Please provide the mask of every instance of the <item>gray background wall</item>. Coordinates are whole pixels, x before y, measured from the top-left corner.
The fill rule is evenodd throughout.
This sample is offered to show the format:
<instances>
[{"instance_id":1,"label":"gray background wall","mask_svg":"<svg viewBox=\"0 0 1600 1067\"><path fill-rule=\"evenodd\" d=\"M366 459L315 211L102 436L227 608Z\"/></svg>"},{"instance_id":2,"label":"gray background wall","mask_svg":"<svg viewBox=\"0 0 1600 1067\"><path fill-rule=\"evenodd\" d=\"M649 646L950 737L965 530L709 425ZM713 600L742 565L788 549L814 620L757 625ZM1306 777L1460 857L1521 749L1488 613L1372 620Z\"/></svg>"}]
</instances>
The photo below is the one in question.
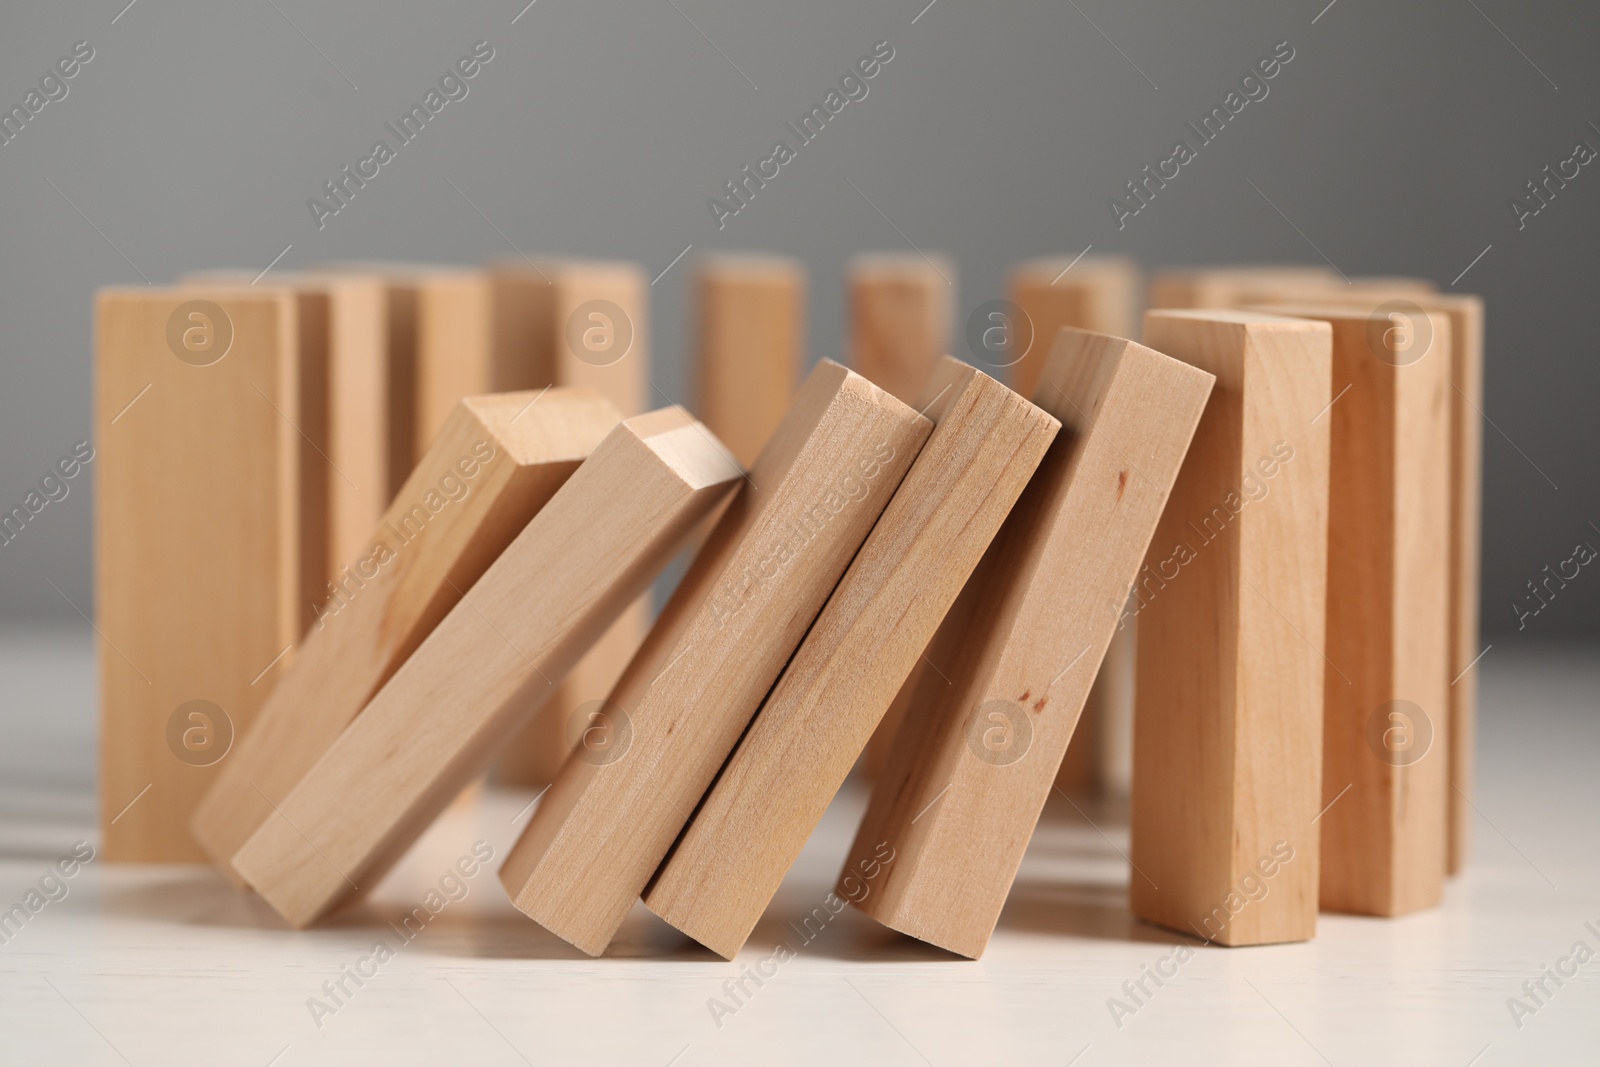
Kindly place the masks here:
<instances>
[{"instance_id":1,"label":"gray background wall","mask_svg":"<svg viewBox=\"0 0 1600 1067\"><path fill-rule=\"evenodd\" d=\"M998 294L1010 261L1044 253L1130 253L1149 265L1328 258L1346 273L1415 273L1446 285L1487 248L1457 287L1488 298L1484 617L1491 640L1591 638L1600 630L1600 573L1585 571L1519 633L1511 602L1583 537L1600 547L1595 397L1600 165L1590 164L1520 233L1505 201L1583 138L1600 149L1600 71L1592 56L1600 19L1593 4L1455 0L1395 5L1368 0L1176 3L884 2L735 3L730 0L602 2L483 0L447 4L160 0L9 5L0 37L0 101L10 107L79 39L96 56L0 155L0 507L17 504L49 466L90 432L91 292L107 283L162 282L195 267L264 267L288 245L279 267L371 257L471 262L520 250L638 259L652 277L689 244L694 250L652 289L657 387L685 401L687 265L696 253L742 249L788 251L810 266L812 356L839 354L842 263L862 248L944 250L960 260L959 316ZM92 484L83 477L0 552L0 619L60 619L91 611ZM398 158L319 232L305 203L343 164L352 163L478 39L492 43L495 58ZM1258 58L1286 39L1297 55L1235 122L1119 233L1106 200L1220 99ZM744 163L753 163L879 39L896 57L797 160L719 232L705 203Z\"/></svg>"}]
</instances>

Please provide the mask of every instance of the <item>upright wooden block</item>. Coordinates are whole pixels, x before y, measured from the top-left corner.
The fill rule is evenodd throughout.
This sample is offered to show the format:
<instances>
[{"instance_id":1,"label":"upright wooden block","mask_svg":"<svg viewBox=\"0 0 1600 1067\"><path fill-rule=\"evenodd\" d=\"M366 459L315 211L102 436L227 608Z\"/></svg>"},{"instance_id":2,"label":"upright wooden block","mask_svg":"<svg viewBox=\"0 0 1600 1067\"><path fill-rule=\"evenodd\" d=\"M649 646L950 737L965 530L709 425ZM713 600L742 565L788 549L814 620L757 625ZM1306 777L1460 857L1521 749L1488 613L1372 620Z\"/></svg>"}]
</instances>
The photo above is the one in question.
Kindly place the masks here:
<instances>
[{"instance_id":1,"label":"upright wooden block","mask_svg":"<svg viewBox=\"0 0 1600 1067\"><path fill-rule=\"evenodd\" d=\"M1484 346L1484 310L1482 298L1470 295L1400 292L1371 293L1359 306L1371 306L1370 318L1380 312L1400 314L1394 325L1397 345L1433 344L1435 339L1416 337L1422 322L1408 322L1407 304L1448 317L1451 373L1450 408L1450 603L1449 704L1450 767L1448 872L1455 875L1464 867L1470 850L1475 754L1477 675L1475 665L1483 652L1479 637Z\"/></svg>"},{"instance_id":2,"label":"upright wooden block","mask_svg":"<svg viewBox=\"0 0 1600 1067\"><path fill-rule=\"evenodd\" d=\"M462 400L394 502L367 535L365 548L350 557L287 673L220 770L192 822L194 836L216 864L233 878L229 860L274 813L273 802L286 796L380 688L621 419L614 406L589 390L552 390L533 404L536 392L501 394Z\"/></svg>"},{"instance_id":3,"label":"upright wooden block","mask_svg":"<svg viewBox=\"0 0 1600 1067\"><path fill-rule=\"evenodd\" d=\"M1135 916L1222 945L1241 945L1310 939L1316 927L1321 789L1328 515L1331 330L1325 323L1231 310L1149 311L1142 334L1152 347L1215 375L1216 382L1134 588L1128 611L1138 622L1130 899Z\"/></svg>"},{"instance_id":4,"label":"upright wooden block","mask_svg":"<svg viewBox=\"0 0 1600 1067\"><path fill-rule=\"evenodd\" d=\"M1358 307L1346 310L1287 307L1272 310L1331 323L1333 334L1331 432L1323 792L1320 904L1326 910L1395 916L1440 902L1447 862L1450 737L1450 395L1450 319L1444 314L1424 313L1434 343L1423 350L1403 323Z\"/></svg>"},{"instance_id":5,"label":"upright wooden block","mask_svg":"<svg viewBox=\"0 0 1600 1067\"><path fill-rule=\"evenodd\" d=\"M369 890L456 794L483 770L535 703L529 694L552 687L624 607L639 595L699 521L741 474L729 454L682 409L669 408L631 419L614 429L403 664L232 860L237 872L296 927L309 924L344 900Z\"/></svg>"},{"instance_id":6,"label":"upright wooden block","mask_svg":"<svg viewBox=\"0 0 1600 1067\"><path fill-rule=\"evenodd\" d=\"M1002 385L954 358L945 356L928 386L923 408L936 427L871 533L644 896L645 904L667 921L728 959L736 956L905 679L1060 429L1058 421Z\"/></svg>"},{"instance_id":7,"label":"upright wooden block","mask_svg":"<svg viewBox=\"0 0 1600 1067\"><path fill-rule=\"evenodd\" d=\"M603 951L653 874L887 503L931 430L930 422L862 377L826 360L813 373L607 702L614 728L630 742L569 760L508 857L500 876L517 907L583 951L596 955Z\"/></svg>"},{"instance_id":8,"label":"upright wooden block","mask_svg":"<svg viewBox=\"0 0 1600 1067\"><path fill-rule=\"evenodd\" d=\"M707 257L700 265L696 277L697 353L697 403L701 417L743 464L752 465L788 409L805 363L806 273L800 261L784 257L733 255Z\"/></svg>"},{"instance_id":9,"label":"upright wooden block","mask_svg":"<svg viewBox=\"0 0 1600 1067\"><path fill-rule=\"evenodd\" d=\"M1416 297L1436 290L1431 280L1393 276L1358 276L1347 279L1328 267L1300 265L1178 268L1159 272L1153 277L1150 293L1150 307L1160 309L1204 308L1221 309L1304 298L1357 297L1380 292Z\"/></svg>"},{"instance_id":10,"label":"upright wooden block","mask_svg":"<svg viewBox=\"0 0 1600 1067\"><path fill-rule=\"evenodd\" d=\"M281 289L182 288L105 289L97 296L95 417L97 614L100 637L100 810L104 855L112 861L197 862L205 857L188 833L188 818L221 761L270 691L299 632L303 599L300 417L302 338L314 332L302 319L303 303Z\"/></svg>"},{"instance_id":11,"label":"upright wooden block","mask_svg":"<svg viewBox=\"0 0 1600 1067\"><path fill-rule=\"evenodd\" d=\"M650 405L649 285L641 269L634 263L549 258L534 260L504 260L492 265L499 316L514 318L501 328L509 335L528 339L529 387L570 386L593 388L629 417L643 412ZM553 780L581 732L570 729L573 717L584 705L604 699L647 633L651 616L649 592L624 610L604 635L587 651L519 733L504 746L495 774L502 784L539 788Z\"/></svg>"},{"instance_id":12,"label":"upright wooden block","mask_svg":"<svg viewBox=\"0 0 1600 1067\"><path fill-rule=\"evenodd\" d=\"M936 635L926 655L945 677L928 672L900 731L852 847L846 877L890 848L894 857L856 907L888 926L972 958L983 953L1048 794L1077 719L1211 387L1212 375L1131 342L1069 329L1062 331L1033 401L1059 419L1064 428Z\"/></svg>"},{"instance_id":13,"label":"upright wooden block","mask_svg":"<svg viewBox=\"0 0 1600 1067\"><path fill-rule=\"evenodd\" d=\"M1138 264L1126 257L1049 257L1022 262L1012 269L1008 281L1009 297L1025 318L1015 329L1032 342L1011 368L1011 384L1021 395L1032 396L1059 329L1066 326L1128 339L1136 336L1142 285ZM1101 669L1105 677L1092 686L1058 776L1058 786L1070 792L1092 792L1126 778L1126 770L1109 766L1117 752L1113 738L1127 734L1132 716L1131 670L1133 629L1120 627L1113 636Z\"/></svg>"},{"instance_id":14,"label":"upright wooden block","mask_svg":"<svg viewBox=\"0 0 1600 1067\"><path fill-rule=\"evenodd\" d=\"M413 403L405 399L405 370L399 366L414 350L414 300L406 287L378 273L330 272L275 272L267 281L271 286L320 295L327 303L327 338L325 462L330 469L326 476L328 523L326 574L330 576L359 553L412 465L409 426L402 446L392 422L408 421ZM213 271L187 275L184 281L194 284L251 285L255 277L246 271Z\"/></svg>"},{"instance_id":15,"label":"upright wooden block","mask_svg":"<svg viewBox=\"0 0 1600 1067\"><path fill-rule=\"evenodd\" d=\"M951 316L956 294L956 268L945 256L927 257L914 253L865 255L855 258L848 267L847 288L851 362L856 371L908 404L920 395L942 355L950 351Z\"/></svg>"}]
</instances>

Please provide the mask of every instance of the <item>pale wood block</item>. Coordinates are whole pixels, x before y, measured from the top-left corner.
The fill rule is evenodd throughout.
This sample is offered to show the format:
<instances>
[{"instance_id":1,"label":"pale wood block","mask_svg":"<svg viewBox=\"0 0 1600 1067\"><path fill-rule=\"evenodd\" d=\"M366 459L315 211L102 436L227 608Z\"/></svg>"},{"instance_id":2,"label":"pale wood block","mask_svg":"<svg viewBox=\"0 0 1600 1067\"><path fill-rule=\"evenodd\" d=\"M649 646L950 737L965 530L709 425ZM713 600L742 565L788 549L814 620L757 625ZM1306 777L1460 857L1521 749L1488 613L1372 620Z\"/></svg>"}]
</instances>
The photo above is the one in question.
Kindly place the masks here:
<instances>
[{"instance_id":1,"label":"pale wood block","mask_svg":"<svg viewBox=\"0 0 1600 1067\"><path fill-rule=\"evenodd\" d=\"M562 390L478 396L461 401L395 500L340 571L291 667L221 769L190 824L195 838L219 867L234 878L229 861L274 813L272 805L296 785L374 695L622 418L613 405L589 390Z\"/></svg>"},{"instance_id":2,"label":"pale wood block","mask_svg":"<svg viewBox=\"0 0 1600 1067\"><path fill-rule=\"evenodd\" d=\"M1414 334L1360 306L1347 309L1283 306L1272 310L1330 323L1334 332L1331 425L1323 792L1320 900L1322 909L1392 916L1434 906L1441 900L1447 864L1450 724L1451 339L1448 315L1424 312L1433 343L1420 353L1410 345Z\"/></svg>"},{"instance_id":3,"label":"pale wood block","mask_svg":"<svg viewBox=\"0 0 1600 1067\"><path fill-rule=\"evenodd\" d=\"M1147 546L1212 384L1212 375L1129 341L1063 329L1033 401L1059 419L1064 427L935 637L926 655L950 683L929 670L898 733L883 776L876 784L845 869L849 876L890 850L893 856L856 906L883 924L971 958L981 954L995 925Z\"/></svg>"},{"instance_id":4,"label":"pale wood block","mask_svg":"<svg viewBox=\"0 0 1600 1067\"><path fill-rule=\"evenodd\" d=\"M986 375L946 355L927 387L922 406L936 428L754 720L643 897L646 905L673 926L732 960L749 936L900 687L1061 428L1059 421Z\"/></svg>"},{"instance_id":5,"label":"pale wood block","mask_svg":"<svg viewBox=\"0 0 1600 1067\"><path fill-rule=\"evenodd\" d=\"M1391 276L1358 276L1346 279L1331 268L1306 265L1277 265L1186 268L1160 271L1152 277L1149 306L1159 309L1199 308L1235 308L1286 300L1335 296L1357 297L1382 292L1415 297L1435 291L1435 284L1425 279Z\"/></svg>"},{"instance_id":6,"label":"pale wood block","mask_svg":"<svg viewBox=\"0 0 1600 1067\"><path fill-rule=\"evenodd\" d=\"M1129 339L1136 336L1142 281L1137 263L1128 257L1043 257L1016 264L1008 278L1009 298L1024 315L1023 323L1014 327L1031 338L1027 351L1011 366L1011 386L1024 396L1032 396L1058 331L1066 326ZM1113 735L1127 734L1132 715L1132 688L1116 672L1131 670L1133 633L1122 627L1113 636L1102 669L1111 675L1092 687L1062 765L1057 784L1070 793L1085 793L1107 788L1121 776L1108 765Z\"/></svg>"},{"instance_id":7,"label":"pale wood block","mask_svg":"<svg viewBox=\"0 0 1600 1067\"><path fill-rule=\"evenodd\" d=\"M847 267L847 293L851 362L856 371L908 404L920 395L942 355L950 352L951 317L956 295L956 267L949 258L939 255L886 253L858 256Z\"/></svg>"},{"instance_id":8,"label":"pale wood block","mask_svg":"<svg viewBox=\"0 0 1600 1067\"><path fill-rule=\"evenodd\" d=\"M1217 380L1138 577L1128 611L1139 620L1131 822L1131 908L1140 919L1221 944L1234 946L1311 939L1316 927L1321 789L1328 522L1331 331L1326 323L1232 310L1149 311L1142 335L1152 347L1213 374Z\"/></svg>"},{"instance_id":9,"label":"pale wood block","mask_svg":"<svg viewBox=\"0 0 1600 1067\"><path fill-rule=\"evenodd\" d=\"M601 752L582 750L567 762L502 866L501 878L517 908L584 951L596 956L605 949L861 545L929 434L932 423L872 383L832 361L824 361L811 373L786 417L608 700L612 731L632 740Z\"/></svg>"},{"instance_id":10,"label":"pale wood block","mask_svg":"<svg viewBox=\"0 0 1600 1067\"><path fill-rule=\"evenodd\" d=\"M709 508L722 499L742 473L721 444L679 407L630 418L611 432L385 684L232 860L236 871L294 926L308 925L340 903L368 891L460 790L483 771L535 703L529 694L552 687L625 606L643 591Z\"/></svg>"},{"instance_id":11,"label":"pale wood block","mask_svg":"<svg viewBox=\"0 0 1600 1067\"><path fill-rule=\"evenodd\" d=\"M702 419L746 466L753 463L790 406L805 360L806 271L798 260L773 256L719 255L702 260L696 275L697 350L696 355L697 406Z\"/></svg>"},{"instance_id":12,"label":"pale wood block","mask_svg":"<svg viewBox=\"0 0 1600 1067\"><path fill-rule=\"evenodd\" d=\"M504 334L526 339L527 387L576 386L594 389L631 417L646 410L650 403L649 286L642 269L631 262L543 258L498 261L491 268ZM609 630L586 652L517 736L507 743L495 770L500 784L538 788L552 782L579 735L568 728L583 707L607 696L645 636L652 612L649 592L620 614ZM710 427L726 446L731 443Z\"/></svg>"},{"instance_id":13,"label":"pale wood block","mask_svg":"<svg viewBox=\"0 0 1600 1067\"><path fill-rule=\"evenodd\" d=\"M301 408L302 338L313 331L301 320L305 303L284 290L181 287L101 290L96 301L96 608L100 638L100 809L104 856L111 861L201 862L205 856L187 832L189 816L232 744L269 693L300 630L304 596L301 474L304 439L294 426Z\"/></svg>"},{"instance_id":14,"label":"pale wood block","mask_svg":"<svg viewBox=\"0 0 1600 1067\"><path fill-rule=\"evenodd\" d=\"M1471 829L1475 814L1470 803L1475 775L1476 714L1478 678L1474 667L1483 651L1479 634L1480 596L1482 450L1484 357L1484 308L1481 296L1400 291L1371 294L1360 306L1372 305L1371 315L1393 301L1408 301L1427 311L1442 314L1450 320L1449 347L1451 368L1450 525L1450 632L1449 677L1450 765L1448 872L1453 875L1463 869L1470 852ZM1416 324L1405 324L1403 303L1389 309L1401 313L1398 338L1416 346Z\"/></svg>"}]
</instances>

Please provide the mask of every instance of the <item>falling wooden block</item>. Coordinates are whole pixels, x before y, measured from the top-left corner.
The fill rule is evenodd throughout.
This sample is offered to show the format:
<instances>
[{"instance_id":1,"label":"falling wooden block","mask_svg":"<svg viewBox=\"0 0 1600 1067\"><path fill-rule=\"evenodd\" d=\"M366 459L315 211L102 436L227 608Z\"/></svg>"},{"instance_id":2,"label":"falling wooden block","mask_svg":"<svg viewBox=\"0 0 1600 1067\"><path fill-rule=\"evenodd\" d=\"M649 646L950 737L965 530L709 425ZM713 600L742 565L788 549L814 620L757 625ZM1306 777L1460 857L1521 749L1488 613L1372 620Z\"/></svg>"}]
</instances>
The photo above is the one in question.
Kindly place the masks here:
<instances>
[{"instance_id":1,"label":"falling wooden block","mask_svg":"<svg viewBox=\"0 0 1600 1067\"><path fill-rule=\"evenodd\" d=\"M981 954L994 927L1091 685L1211 387L1212 375L1129 341L1070 329L1062 331L1033 401L1059 419L1063 429L931 643L927 656L943 675L926 673L875 788L837 891L883 924L971 958ZM882 847L892 855L865 896L846 879L883 856Z\"/></svg>"},{"instance_id":2,"label":"falling wooden block","mask_svg":"<svg viewBox=\"0 0 1600 1067\"><path fill-rule=\"evenodd\" d=\"M1069 327L1120 337L1136 337L1142 285L1138 265L1127 257L1045 257L1020 263L1009 274L1009 297L1021 315L1012 332L1026 348L1011 366L1012 385L1021 395L1032 396L1059 329ZM1102 665L1103 676L1091 689L1056 781L1067 792L1085 793L1110 788L1126 777L1126 769L1112 766L1122 749L1115 743L1130 730L1132 707L1131 676L1133 629L1121 627L1114 635Z\"/></svg>"},{"instance_id":3,"label":"falling wooden block","mask_svg":"<svg viewBox=\"0 0 1600 1067\"><path fill-rule=\"evenodd\" d=\"M644 896L646 905L675 927L731 960L743 945L890 703L1061 427L1058 421L991 378L946 355L929 385L923 406L936 427L887 507Z\"/></svg>"},{"instance_id":4,"label":"falling wooden block","mask_svg":"<svg viewBox=\"0 0 1600 1067\"><path fill-rule=\"evenodd\" d=\"M1450 736L1450 486L1451 341L1449 316L1427 312L1396 318L1361 308L1343 310L1288 306L1272 310L1327 322L1332 326L1333 358L1331 424L1325 694L1322 791L1320 900L1322 909L1391 916L1434 906L1441 898L1447 861ZM1420 344L1416 328L1429 330L1430 343Z\"/></svg>"},{"instance_id":5,"label":"falling wooden block","mask_svg":"<svg viewBox=\"0 0 1600 1067\"><path fill-rule=\"evenodd\" d=\"M233 878L229 861L273 814L273 800L286 797L367 703L621 419L614 406L588 389L477 396L461 402L380 522L369 529L364 548L347 560L288 671L219 772L191 822L194 836L216 864Z\"/></svg>"},{"instance_id":6,"label":"falling wooden block","mask_svg":"<svg viewBox=\"0 0 1600 1067\"><path fill-rule=\"evenodd\" d=\"M499 873L516 907L592 956L604 951L881 513L931 430L930 422L864 378L826 360L811 373L788 414L607 701L601 728L616 742L576 753L541 802Z\"/></svg>"},{"instance_id":7,"label":"falling wooden block","mask_svg":"<svg viewBox=\"0 0 1600 1067\"><path fill-rule=\"evenodd\" d=\"M942 355L950 351L950 325L955 296L955 265L945 256L926 257L919 254L876 254L857 257L849 264L847 277L851 361L856 371L908 404L920 395Z\"/></svg>"},{"instance_id":8,"label":"falling wooden block","mask_svg":"<svg viewBox=\"0 0 1600 1067\"><path fill-rule=\"evenodd\" d=\"M301 300L284 290L184 287L101 290L97 298L95 437L97 614L100 638L100 808L104 855L112 861L197 862L205 857L188 833L189 816L229 749L270 692L302 627L306 567L301 485L305 439L299 431L302 366L318 366L318 353L303 351L318 335L314 301Z\"/></svg>"},{"instance_id":9,"label":"falling wooden block","mask_svg":"<svg viewBox=\"0 0 1600 1067\"><path fill-rule=\"evenodd\" d=\"M1232 310L1149 311L1142 334L1150 346L1213 374L1217 380L1138 577L1127 612L1138 620L1130 897L1133 914L1147 921L1227 946L1311 939L1316 925L1321 794L1328 516L1331 332L1326 323Z\"/></svg>"},{"instance_id":10,"label":"falling wooden block","mask_svg":"<svg viewBox=\"0 0 1600 1067\"><path fill-rule=\"evenodd\" d=\"M643 591L705 513L720 501L742 473L720 444L681 408L669 408L630 419L613 430L494 562L285 798L272 798L275 813L232 859L235 870L293 925L306 926L345 900L368 891L460 790L480 774L531 709L531 693L551 688L626 605Z\"/></svg>"},{"instance_id":11,"label":"falling wooden block","mask_svg":"<svg viewBox=\"0 0 1600 1067\"><path fill-rule=\"evenodd\" d=\"M1470 295L1402 292L1370 294L1361 306L1372 305L1369 317L1383 307L1398 315L1396 341L1412 346L1420 343L1415 333L1422 322L1407 323L1407 304L1448 317L1451 372L1450 413L1450 601L1449 706L1450 767L1448 872L1454 875L1464 868L1470 849L1476 736L1477 672L1473 669L1484 651L1479 645L1483 392L1484 370L1484 310L1482 298Z\"/></svg>"},{"instance_id":12,"label":"falling wooden block","mask_svg":"<svg viewBox=\"0 0 1600 1067\"><path fill-rule=\"evenodd\" d=\"M806 274L803 265L791 258L770 256L720 255L702 261L696 275L697 325L697 401L701 417L743 464L752 465L788 409L804 364Z\"/></svg>"},{"instance_id":13,"label":"falling wooden block","mask_svg":"<svg viewBox=\"0 0 1600 1067\"><path fill-rule=\"evenodd\" d=\"M332 272L276 272L266 281L269 286L320 294L328 306L325 455L328 522L326 574L331 575L360 552L412 465L410 413L415 401L408 398L406 362L414 360L414 295L408 287L378 273ZM182 280L191 284L251 285L255 276L245 271L211 271L188 275Z\"/></svg>"},{"instance_id":14,"label":"falling wooden block","mask_svg":"<svg viewBox=\"0 0 1600 1067\"><path fill-rule=\"evenodd\" d=\"M529 340L530 387L577 386L595 389L628 417L642 413L650 404L649 285L641 269L634 263L549 258L500 261L492 266L500 318L515 317L515 322L501 329ZM624 610L601 638L584 654L550 696L543 697L532 719L506 744L495 769L500 784L538 788L552 781L576 742L570 726L575 710L608 694L649 629L651 595L647 593Z\"/></svg>"}]
</instances>

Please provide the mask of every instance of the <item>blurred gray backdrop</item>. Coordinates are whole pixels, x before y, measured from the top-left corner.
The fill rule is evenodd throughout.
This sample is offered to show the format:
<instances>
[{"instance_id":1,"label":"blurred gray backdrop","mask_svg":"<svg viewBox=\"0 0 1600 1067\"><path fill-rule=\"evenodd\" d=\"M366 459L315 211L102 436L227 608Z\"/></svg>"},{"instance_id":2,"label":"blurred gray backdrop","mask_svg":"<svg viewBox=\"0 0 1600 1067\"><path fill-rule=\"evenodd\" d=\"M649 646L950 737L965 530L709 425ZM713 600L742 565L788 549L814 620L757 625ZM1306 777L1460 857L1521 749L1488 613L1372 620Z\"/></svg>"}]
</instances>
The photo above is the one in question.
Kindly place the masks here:
<instances>
[{"instance_id":1,"label":"blurred gray backdrop","mask_svg":"<svg viewBox=\"0 0 1600 1067\"><path fill-rule=\"evenodd\" d=\"M1513 604L1585 539L1600 548L1596 242L1600 235L1600 163L1583 166L1521 230L1507 200L1570 157L1579 139L1600 150L1600 14L1591 3L1514 4L1507 0L1199 2L901 0L737 3L730 0L378 2L101 0L7 6L0 35L0 105L19 105L59 59L85 40L95 54L0 152L0 367L0 509L14 506L91 428L91 295L98 285L167 281L185 270L378 258L473 262L518 251L637 259L652 278L692 247L651 289L656 386L686 402L687 284L694 255L721 250L775 250L801 257L811 270L811 357L841 354L842 264L860 249L944 250L960 262L959 317L999 294L1008 263L1038 254L1129 253L1150 266L1237 261L1330 261L1346 273L1414 273L1488 299L1483 627L1492 641L1592 638L1600 628L1600 568L1585 568L1521 631ZM0 617L16 623L92 616L92 467L0 552ZM883 40L895 56L833 123L720 231L706 203ZM306 203L483 40L494 58L392 163L319 231ZM1295 57L1219 137L1119 231L1107 202L1284 40Z\"/></svg>"}]
</instances>

